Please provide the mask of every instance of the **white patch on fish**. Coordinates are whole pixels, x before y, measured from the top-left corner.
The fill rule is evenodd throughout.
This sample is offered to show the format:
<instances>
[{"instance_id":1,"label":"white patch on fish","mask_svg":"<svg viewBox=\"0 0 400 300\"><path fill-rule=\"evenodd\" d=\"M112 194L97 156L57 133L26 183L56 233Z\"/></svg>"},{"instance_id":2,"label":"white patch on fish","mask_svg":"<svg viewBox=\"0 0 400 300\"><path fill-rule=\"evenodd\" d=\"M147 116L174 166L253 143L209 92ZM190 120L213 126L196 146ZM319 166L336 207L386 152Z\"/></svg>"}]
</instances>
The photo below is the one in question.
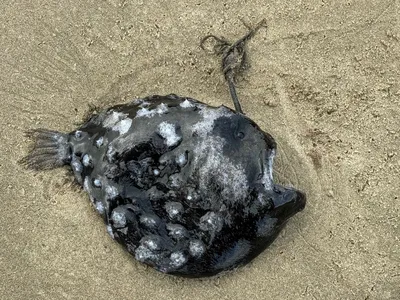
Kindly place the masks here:
<instances>
[{"instance_id":1,"label":"white patch on fish","mask_svg":"<svg viewBox=\"0 0 400 300\"><path fill-rule=\"evenodd\" d=\"M176 126L167 122L163 122L159 124L158 129L158 133L165 139L167 147L171 147L177 145L181 140L183 138L176 134Z\"/></svg>"}]
</instances>

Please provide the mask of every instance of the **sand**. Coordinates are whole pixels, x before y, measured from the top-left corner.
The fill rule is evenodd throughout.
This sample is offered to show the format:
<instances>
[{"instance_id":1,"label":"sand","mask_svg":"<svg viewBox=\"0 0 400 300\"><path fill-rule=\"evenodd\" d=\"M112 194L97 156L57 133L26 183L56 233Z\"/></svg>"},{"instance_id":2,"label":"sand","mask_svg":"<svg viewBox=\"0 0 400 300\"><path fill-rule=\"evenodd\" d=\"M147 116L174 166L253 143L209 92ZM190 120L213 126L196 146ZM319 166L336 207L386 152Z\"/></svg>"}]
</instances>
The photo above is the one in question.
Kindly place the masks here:
<instances>
[{"instance_id":1,"label":"sand","mask_svg":"<svg viewBox=\"0 0 400 300\"><path fill-rule=\"evenodd\" d=\"M154 1L107 0L101 1L4 1L0 5L0 129L1 200L0 299L298 299L400 299L400 175L400 22L400 1L276 1ZM245 113L276 138L279 146L275 175L279 182L299 187L308 194L307 208L294 217L273 244L249 265L219 278L200 280L181 279L163 275L134 261L122 248L109 237L101 220L90 205L87 195L73 185L63 169L39 173L24 170L16 162L28 151L29 141L23 134L24 130L41 127L65 131L73 130L92 104L108 105L122 103L141 96L172 93L193 97L213 105L232 105L219 65L218 58L200 50L199 39L208 34L218 34L234 41L247 31L241 20L249 24L255 24L263 18L268 21L268 30L261 29L248 45L250 67L239 81L238 93Z\"/></svg>"}]
</instances>

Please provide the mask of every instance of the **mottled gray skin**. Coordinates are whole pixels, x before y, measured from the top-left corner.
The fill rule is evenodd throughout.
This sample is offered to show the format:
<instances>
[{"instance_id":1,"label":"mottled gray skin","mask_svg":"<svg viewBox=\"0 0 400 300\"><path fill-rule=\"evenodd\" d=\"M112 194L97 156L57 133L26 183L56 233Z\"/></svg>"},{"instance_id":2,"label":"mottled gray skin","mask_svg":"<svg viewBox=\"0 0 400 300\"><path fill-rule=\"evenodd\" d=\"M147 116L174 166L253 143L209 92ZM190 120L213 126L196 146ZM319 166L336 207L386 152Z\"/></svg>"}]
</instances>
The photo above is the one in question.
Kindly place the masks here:
<instances>
[{"instance_id":1,"label":"mottled gray skin","mask_svg":"<svg viewBox=\"0 0 400 300\"><path fill-rule=\"evenodd\" d=\"M214 108L192 99L170 95L166 96L153 96L124 105L118 105L90 118L85 124L69 135L53 131L38 130L31 133L37 137L35 147L24 160L27 165L35 169L53 168L67 164L71 166L76 179L88 193L94 206L104 219L111 236L124 246L138 260L153 267L162 272L182 276L198 277L214 275L246 263L263 251L275 238L288 219L306 206L304 194L294 189L275 185L272 178L272 166L276 145L272 137L263 131L250 119L223 106Z\"/></svg>"}]
</instances>

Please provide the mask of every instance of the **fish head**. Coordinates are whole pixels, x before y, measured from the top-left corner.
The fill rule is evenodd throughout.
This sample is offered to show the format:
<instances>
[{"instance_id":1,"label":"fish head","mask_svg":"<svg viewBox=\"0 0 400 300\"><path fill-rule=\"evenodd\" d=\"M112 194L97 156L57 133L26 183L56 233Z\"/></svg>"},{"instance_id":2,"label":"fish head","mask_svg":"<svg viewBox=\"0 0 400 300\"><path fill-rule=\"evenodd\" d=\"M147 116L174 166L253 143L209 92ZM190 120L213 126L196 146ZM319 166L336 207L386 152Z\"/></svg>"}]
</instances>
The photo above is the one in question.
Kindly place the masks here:
<instances>
[{"instance_id":1,"label":"fish head","mask_svg":"<svg viewBox=\"0 0 400 300\"><path fill-rule=\"evenodd\" d=\"M224 117L217 119L214 123L213 133L219 136L225 140L224 146L222 150L224 155L231 158L229 159L237 165L241 165L244 170L250 192L255 203L252 210L257 214L265 214L277 220L277 224L283 224L291 217L298 212L305 208L306 201L306 197L304 193L292 187L287 187L274 183L273 176L273 164L276 152L276 143L272 136L265 132L252 120L241 114L236 114L229 117Z\"/></svg>"}]
</instances>

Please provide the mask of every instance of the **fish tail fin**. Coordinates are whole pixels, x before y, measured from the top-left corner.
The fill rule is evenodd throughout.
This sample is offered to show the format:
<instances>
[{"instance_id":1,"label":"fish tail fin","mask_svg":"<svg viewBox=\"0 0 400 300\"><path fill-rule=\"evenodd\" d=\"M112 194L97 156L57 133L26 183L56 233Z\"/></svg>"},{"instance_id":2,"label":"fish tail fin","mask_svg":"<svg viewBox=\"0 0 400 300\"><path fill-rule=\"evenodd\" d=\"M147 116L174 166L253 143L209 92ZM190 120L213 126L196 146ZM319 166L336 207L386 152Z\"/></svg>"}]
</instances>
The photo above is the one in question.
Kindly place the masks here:
<instances>
[{"instance_id":1,"label":"fish tail fin","mask_svg":"<svg viewBox=\"0 0 400 300\"><path fill-rule=\"evenodd\" d=\"M68 142L68 135L57 131L42 129L34 129L26 132L26 136L30 137L34 142L32 148L27 155L18 162L29 169L38 170L47 170L56 168L68 164L71 158L71 151Z\"/></svg>"}]
</instances>

